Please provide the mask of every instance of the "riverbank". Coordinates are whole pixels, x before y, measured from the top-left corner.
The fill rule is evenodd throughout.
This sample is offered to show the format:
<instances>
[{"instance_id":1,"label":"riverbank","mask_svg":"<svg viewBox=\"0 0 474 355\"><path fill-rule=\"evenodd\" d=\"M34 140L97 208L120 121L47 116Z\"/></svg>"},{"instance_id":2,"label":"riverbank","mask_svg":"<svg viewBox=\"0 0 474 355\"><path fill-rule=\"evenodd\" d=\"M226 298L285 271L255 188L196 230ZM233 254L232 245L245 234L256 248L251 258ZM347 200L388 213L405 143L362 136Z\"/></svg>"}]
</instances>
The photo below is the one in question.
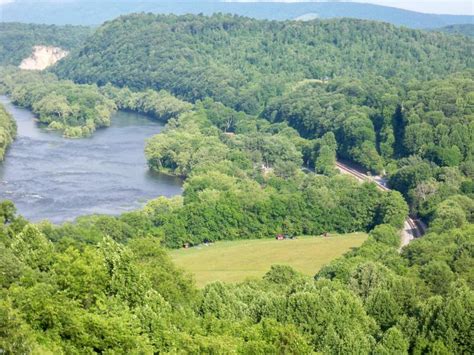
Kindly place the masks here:
<instances>
[{"instance_id":1,"label":"riverbank","mask_svg":"<svg viewBox=\"0 0 474 355\"><path fill-rule=\"evenodd\" d=\"M6 110L2 104L0 104L0 162L3 161L7 150L15 138L17 129L16 124L13 118Z\"/></svg>"},{"instance_id":2,"label":"riverbank","mask_svg":"<svg viewBox=\"0 0 474 355\"><path fill-rule=\"evenodd\" d=\"M14 106L6 96L0 96L0 101L16 121L18 128L18 137L7 152L5 161L0 164L0 197L13 201L21 214L33 221L48 219L56 223L72 220L78 216L95 213L118 214L139 208L148 200L161 196L172 196L181 194L182 179L150 172L144 154L145 139L162 131L163 125L142 115L119 111L112 116L111 126L106 129L98 129L92 137L78 140L71 140L62 137L61 133L46 130L35 121L35 117L30 111Z\"/></svg>"}]
</instances>

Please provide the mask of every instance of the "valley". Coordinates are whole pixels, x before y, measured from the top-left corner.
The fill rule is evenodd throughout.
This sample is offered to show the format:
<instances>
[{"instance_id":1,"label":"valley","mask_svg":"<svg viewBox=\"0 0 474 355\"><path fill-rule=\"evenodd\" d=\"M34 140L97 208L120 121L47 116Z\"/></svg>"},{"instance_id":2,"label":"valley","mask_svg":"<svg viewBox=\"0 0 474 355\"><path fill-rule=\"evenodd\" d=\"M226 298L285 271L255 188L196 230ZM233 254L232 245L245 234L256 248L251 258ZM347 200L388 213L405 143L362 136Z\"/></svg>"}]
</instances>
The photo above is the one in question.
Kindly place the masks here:
<instances>
[{"instance_id":1,"label":"valley","mask_svg":"<svg viewBox=\"0 0 474 355\"><path fill-rule=\"evenodd\" d=\"M469 25L461 24L473 16L428 15L364 4L339 2L292 4L230 4L211 1L190 3L158 1L152 4L125 0L110 2L39 2L16 0L0 5L6 17L33 23L0 22L0 353L10 354L402 354L469 354L473 350L474 300L474 44ZM233 9L229 15L218 8Z\"/></svg>"}]
</instances>

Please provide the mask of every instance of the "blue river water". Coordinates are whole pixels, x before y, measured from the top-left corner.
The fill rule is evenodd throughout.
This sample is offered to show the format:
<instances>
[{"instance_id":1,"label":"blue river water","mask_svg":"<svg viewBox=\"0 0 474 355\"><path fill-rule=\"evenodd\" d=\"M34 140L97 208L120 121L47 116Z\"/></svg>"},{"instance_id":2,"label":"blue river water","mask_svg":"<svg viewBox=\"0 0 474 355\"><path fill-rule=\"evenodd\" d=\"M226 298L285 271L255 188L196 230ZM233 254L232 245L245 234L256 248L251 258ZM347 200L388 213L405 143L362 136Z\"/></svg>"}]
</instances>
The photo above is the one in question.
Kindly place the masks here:
<instances>
[{"instance_id":1,"label":"blue river water","mask_svg":"<svg viewBox=\"0 0 474 355\"><path fill-rule=\"evenodd\" d=\"M5 161L0 164L0 199L8 199L14 202L20 214L33 221L47 219L55 223L72 220L81 215L97 213L102 214L117 214L141 207L147 200L161 196L172 196L182 193L182 183L181 179L151 172L147 167L144 151L146 139L163 130L163 125L140 114L119 111L113 115L111 127L97 130L92 137L81 139L65 139L60 133L49 131L37 124L33 114L29 111L15 106L4 96L0 96L0 101L13 116L18 124L18 136L6 154Z\"/></svg>"}]
</instances>

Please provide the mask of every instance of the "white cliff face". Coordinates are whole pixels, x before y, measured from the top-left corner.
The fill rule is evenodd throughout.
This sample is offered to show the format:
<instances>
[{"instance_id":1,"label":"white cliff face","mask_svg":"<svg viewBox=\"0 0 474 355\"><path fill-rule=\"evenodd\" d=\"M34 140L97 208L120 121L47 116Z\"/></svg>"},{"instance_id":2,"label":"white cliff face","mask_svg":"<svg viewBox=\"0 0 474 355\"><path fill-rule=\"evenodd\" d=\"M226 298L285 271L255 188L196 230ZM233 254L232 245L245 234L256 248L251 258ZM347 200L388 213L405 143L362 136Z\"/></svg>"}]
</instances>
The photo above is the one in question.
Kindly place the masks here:
<instances>
[{"instance_id":1,"label":"white cliff face","mask_svg":"<svg viewBox=\"0 0 474 355\"><path fill-rule=\"evenodd\" d=\"M57 47L47 46L34 46L32 55L22 61L19 67L20 69L29 70L43 70L52 65L69 54L69 52Z\"/></svg>"}]
</instances>

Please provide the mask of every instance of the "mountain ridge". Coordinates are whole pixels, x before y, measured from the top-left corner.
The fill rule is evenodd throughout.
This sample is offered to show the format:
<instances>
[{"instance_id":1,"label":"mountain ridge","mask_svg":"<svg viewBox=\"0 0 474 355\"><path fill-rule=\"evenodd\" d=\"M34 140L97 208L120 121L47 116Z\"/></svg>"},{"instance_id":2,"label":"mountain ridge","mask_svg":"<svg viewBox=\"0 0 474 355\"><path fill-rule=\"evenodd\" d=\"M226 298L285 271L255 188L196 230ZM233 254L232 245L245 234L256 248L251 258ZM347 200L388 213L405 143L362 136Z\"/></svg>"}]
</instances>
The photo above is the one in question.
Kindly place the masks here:
<instances>
[{"instance_id":1,"label":"mountain ridge","mask_svg":"<svg viewBox=\"0 0 474 355\"><path fill-rule=\"evenodd\" d=\"M316 2L294 3L248 3L207 1L198 3L187 1L172 2L168 1L136 3L130 0L91 2L74 1L61 4L60 8L55 2L40 2L25 0L2 5L2 22L21 22L55 24L97 25L121 15L137 12L149 12L165 14L197 14L202 13L208 15L215 13L228 13L251 17L259 19L284 20L293 19L309 13L316 13L321 18L346 17L379 21L391 23L395 25L419 29L424 28L428 29L474 22L474 17L466 15L449 15L427 14L380 5L349 2Z\"/></svg>"}]
</instances>

